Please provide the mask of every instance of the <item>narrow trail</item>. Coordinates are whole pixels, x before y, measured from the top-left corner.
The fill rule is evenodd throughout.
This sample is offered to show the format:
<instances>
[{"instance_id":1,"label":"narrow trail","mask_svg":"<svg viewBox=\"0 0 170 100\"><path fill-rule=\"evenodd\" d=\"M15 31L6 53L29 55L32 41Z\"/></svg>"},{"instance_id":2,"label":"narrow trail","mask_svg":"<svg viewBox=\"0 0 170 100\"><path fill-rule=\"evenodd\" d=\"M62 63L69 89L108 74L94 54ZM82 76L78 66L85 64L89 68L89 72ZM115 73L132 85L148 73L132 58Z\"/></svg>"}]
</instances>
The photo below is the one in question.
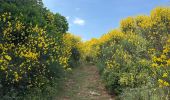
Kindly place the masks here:
<instances>
[{"instance_id":1,"label":"narrow trail","mask_svg":"<svg viewBox=\"0 0 170 100\"><path fill-rule=\"evenodd\" d=\"M86 65L79 67L73 70L73 71L69 76L67 80L64 85L64 89L62 90L60 95L55 99L57 100L113 100L110 95L108 95L104 87L104 86L101 81L100 77L98 73L97 67L89 65Z\"/></svg>"}]
</instances>

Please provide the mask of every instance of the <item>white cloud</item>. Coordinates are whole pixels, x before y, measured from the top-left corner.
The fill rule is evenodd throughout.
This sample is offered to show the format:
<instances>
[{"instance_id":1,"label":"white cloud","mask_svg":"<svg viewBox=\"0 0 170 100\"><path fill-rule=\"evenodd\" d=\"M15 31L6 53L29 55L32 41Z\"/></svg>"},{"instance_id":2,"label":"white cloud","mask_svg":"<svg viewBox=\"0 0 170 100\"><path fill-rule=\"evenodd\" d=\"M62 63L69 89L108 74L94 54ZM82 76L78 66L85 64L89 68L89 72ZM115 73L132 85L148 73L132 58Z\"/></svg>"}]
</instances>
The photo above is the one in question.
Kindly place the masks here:
<instances>
[{"instance_id":1,"label":"white cloud","mask_svg":"<svg viewBox=\"0 0 170 100\"><path fill-rule=\"evenodd\" d=\"M84 20L80 18L75 18L73 22L74 24L82 26L85 25L85 20Z\"/></svg>"},{"instance_id":2,"label":"white cloud","mask_svg":"<svg viewBox=\"0 0 170 100\"><path fill-rule=\"evenodd\" d=\"M70 16L67 16L66 19L69 20L70 18Z\"/></svg>"}]
</instances>

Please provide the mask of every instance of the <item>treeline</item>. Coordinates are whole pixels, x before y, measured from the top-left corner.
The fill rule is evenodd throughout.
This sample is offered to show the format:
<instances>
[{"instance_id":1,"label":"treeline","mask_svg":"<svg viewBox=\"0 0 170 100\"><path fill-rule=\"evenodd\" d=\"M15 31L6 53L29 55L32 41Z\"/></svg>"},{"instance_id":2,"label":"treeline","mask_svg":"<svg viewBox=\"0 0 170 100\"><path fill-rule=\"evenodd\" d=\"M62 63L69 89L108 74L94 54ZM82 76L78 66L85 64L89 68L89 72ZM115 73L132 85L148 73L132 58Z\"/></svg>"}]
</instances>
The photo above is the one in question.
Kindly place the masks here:
<instances>
[{"instance_id":1,"label":"treeline","mask_svg":"<svg viewBox=\"0 0 170 100\"><path fill-rule=\"evenodd\" d=\"M52 90L55 84L57 84L57 80L63 76L65 72L70 71L72 67L76 66L79 62L81 54L80 53L80 47L78 46L81 42L81 39L72 35L69 33L67 33L68 29L68 25L67 21L65 17L57 13L55 14L51 12L43 6L42 0L0 0L0 93L1 99L13 100L17 99L21 99L21 100L25 99L36 100L41 98L46 99L52 99L51 94ZM33 95L27 95L32 92ZM42 94L42 95L37 94L39 93Z\"/></svg>"},{"instance_id":2,"label":"treeline","mask_svg":"<svg viewBox=\"0 0 170 100\"><path fill-rule=\"evenodd\" d=\"M170 8L166 7L157 7L151 11L149 16L144 15L133 17L129 17L121 21L119 28L111 31L106 34L104 34L101 38L88 41L84 44L87 50L86 56L86 60L92 62L97 65L100 71L101 77L106 87L110 94L114 94L118 95L118 99L129 100L170 100L169 94L170 78L169 80L170 74Z\"/></svg>"}]
</instances>

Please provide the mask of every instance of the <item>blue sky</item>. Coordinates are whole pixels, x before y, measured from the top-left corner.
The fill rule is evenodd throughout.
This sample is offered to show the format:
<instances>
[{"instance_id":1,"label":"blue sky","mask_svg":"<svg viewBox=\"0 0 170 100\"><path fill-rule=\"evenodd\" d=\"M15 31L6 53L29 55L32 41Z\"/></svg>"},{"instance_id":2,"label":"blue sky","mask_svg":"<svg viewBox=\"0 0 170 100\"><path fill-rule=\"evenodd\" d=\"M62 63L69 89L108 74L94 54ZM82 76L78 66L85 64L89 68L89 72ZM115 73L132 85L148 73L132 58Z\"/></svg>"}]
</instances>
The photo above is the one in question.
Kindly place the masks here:
<instances>
[{"instance_id":1,"label":"blue sky","mask_svg":"<svg viewBox=\"0 0 170 100\"><path fill-rule=\"evenodd\" d=\"M152 9L158 6L165 6L170 5L170 0L43 0L45 6L53 12L55 13L59 13L62 15L66 17L69 23L69 32L82 37L83 40L88 40L92 38L97 38L101 36L102 34L106 33L111 30L119 27L119 24L120 20L129 16L144 15L142 14L148 15Z\"/></svg>"}]
</instances>

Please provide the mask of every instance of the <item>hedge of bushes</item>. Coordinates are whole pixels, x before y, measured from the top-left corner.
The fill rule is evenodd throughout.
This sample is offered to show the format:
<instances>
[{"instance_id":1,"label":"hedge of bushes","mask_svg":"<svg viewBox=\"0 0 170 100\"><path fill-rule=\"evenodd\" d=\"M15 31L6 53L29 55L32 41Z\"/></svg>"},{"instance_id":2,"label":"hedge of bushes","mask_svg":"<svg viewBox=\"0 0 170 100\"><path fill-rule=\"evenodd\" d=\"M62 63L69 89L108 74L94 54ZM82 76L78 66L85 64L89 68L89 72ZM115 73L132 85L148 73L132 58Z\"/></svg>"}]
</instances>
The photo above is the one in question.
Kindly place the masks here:
<instances>
[{"instance_id":1,"label":"hedge of bushes","mask_svg":"<svg viewBox=\"0 0 170 100\"><path fill-rule=\"evenodd\" d=\"M61 73L65 73L67 70L71 70L71 66L77 66L72 64L79 62L80 56L80 50L78 46L81 42L81 40L67 32L68 28L68 24L65 17L59 14L55 14L44 8L43 4L41 0L1 0L0 3L0 96L7 96L10 98L14 93L16 97L25 95L28 91L32 91L32 89L38 89L42 91L47 86L52 86L56 79L63 77Z\"/></svg>"},{"instance_id":2,"label":"hedge of bushes","mask_svg":"<svg viewBox=\"0 0 170 100\"><path fill-rule=\"evenodd\" d=\"M170 40L170 9L167 7L157 7L150 12L152 13L148 16L129 17L122 20L120 24L120 28L111 31L106 34L104 34L101 38L97 39L92 39L85 44L89 44L89 52L92 52L93 54L87 53L87 57L89 56L94 59L92 61L97 64L100 71L101 77L105 85L109 92L109 93L119 95L125 95L122 97L126 97L126 93L129 89L132 90L137 90L145 87L145 88L149 87L156 88L161 87L159 88L169 87L169 77L170 71L169 69L170 65L169 60L170 62L170 46L169 48ZM135 91L131 93L131 96L135 96Z\"/></svg>"}]
</instances>

